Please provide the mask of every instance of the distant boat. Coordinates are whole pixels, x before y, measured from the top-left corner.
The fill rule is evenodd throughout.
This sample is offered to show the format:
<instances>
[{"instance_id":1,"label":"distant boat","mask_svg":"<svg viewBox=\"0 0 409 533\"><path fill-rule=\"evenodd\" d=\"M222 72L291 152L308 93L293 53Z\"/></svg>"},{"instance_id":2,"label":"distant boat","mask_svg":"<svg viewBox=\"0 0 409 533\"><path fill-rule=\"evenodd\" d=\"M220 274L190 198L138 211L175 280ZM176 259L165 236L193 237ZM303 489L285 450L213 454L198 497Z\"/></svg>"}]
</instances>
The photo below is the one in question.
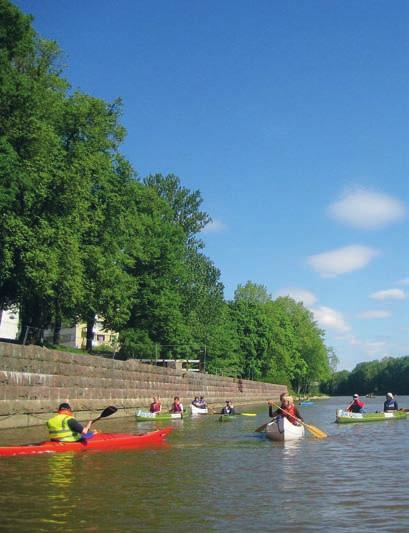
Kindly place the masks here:
<instances>
[{"instance_id":1,"label":"distant boat","mask_svg":"<svg viewBox=\"0 0 409 533\"><path fill-rule=\"evenodd\" d=\"M376 398L376 395L374 393L370 393L366 395L366 398Z\"/></svg>"},{"instance_id":2,"label":"distant boat","mask_svg":"<svg viewBox=\"0 0 409 533\"><path fill-rule=\"evenodd\" d=\"M301 406L310 406L314 404L314 402L312 401L300 401L299 404Z\"/></svg>"}]
</instances>

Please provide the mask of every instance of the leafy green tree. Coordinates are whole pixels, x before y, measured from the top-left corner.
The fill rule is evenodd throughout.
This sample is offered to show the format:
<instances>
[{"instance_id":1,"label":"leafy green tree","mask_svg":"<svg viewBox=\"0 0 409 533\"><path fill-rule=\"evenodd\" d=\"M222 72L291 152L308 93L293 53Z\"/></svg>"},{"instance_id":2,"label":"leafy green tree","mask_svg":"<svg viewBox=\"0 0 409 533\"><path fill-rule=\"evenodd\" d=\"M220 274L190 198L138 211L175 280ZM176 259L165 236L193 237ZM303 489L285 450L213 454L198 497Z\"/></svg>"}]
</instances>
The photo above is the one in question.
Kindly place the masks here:
<instances>
[{"instance_id":1,"label":"leafy green tree","mask_svg":"<svg viewBox=\"0 0 409 533\"><path fill-rule=\"evenodd\" d=\"M234 300L237 302L243 301L256 304L265 304L271 301L271 295L267 291L267 289L264 285L256 284L248 280L244 286L239 284L234 294Z\"/></svg>"}]
</instances>

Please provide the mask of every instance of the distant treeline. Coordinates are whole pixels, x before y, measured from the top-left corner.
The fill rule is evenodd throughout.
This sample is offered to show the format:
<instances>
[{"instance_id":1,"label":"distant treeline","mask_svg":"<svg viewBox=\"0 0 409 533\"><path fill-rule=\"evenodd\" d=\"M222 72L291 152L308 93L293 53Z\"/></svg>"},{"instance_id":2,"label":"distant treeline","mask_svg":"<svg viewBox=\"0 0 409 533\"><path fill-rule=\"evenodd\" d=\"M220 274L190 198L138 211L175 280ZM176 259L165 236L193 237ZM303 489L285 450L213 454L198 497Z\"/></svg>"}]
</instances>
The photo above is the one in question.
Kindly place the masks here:
<instances>
[{"instance_id":1,"label":"distant treeline","mask_svg":"<svg viewBox=\"0 0 409 533\"><path fill-rule=\"evenodd\" d=\"M306 391L330 375L330 362L336 360L333 351L324 345L324 335L307 309L290 298L272 299L264 287L250 282L237 288L233 301L225 301L219 270L205 254L200 233L212 219L201 208L201 193L184 188L177 176L153 174L141 179L118 150L126 132L120 123L121 101L107 102L73 89L61 75L61 56L57 43L40 38L32 28L32 21L8 0L0 0L0 309L18 308L21 322L21 340L29 332L27 342L38 342L41 330L50 326L54 329L54 344L59 345L61 324L83 322L87 323L87 349L91 351L93 329L97 316L103 318L105 327L119 332L122 357L181 357L206 360L207 371L288 384L298 391Z\"/></svg>"},{"instance_id":2,"label":"distant treeline","mask_svg":"<svg viewBox=\"0 0 409 533\"><path fill-rule=\"evenodd\" d=\"M409 356L396 358L388 357L381 360L376 360L369 362L360 363L350 372L346 370L335 372L330 379L321 384L321 388L322 392L333 395L347 395L355 393L362 394L376 393L383 394L387 392L391 392L395 394L409 394Z\"/></svg>"}]
</instances>

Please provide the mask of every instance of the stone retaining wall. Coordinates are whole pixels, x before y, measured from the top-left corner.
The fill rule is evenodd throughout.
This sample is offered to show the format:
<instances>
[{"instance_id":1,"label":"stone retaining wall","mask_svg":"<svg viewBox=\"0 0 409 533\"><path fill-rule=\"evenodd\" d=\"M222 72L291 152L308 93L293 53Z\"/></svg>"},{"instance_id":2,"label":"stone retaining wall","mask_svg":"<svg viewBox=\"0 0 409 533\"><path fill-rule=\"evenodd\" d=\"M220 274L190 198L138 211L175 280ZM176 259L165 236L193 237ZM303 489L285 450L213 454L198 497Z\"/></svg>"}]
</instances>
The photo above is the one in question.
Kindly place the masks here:
<instances>
[{"instance_id":1,"label":"stone retaining wall","mask_svg":"<svg viewBox=\"0 0 409 533\"><path fill-rule=\"evenodd\" d=\"M280 393L286 390L285 386L152 366L135 360L120 361L94 356L54 351L36 346L23 346L15 344L0 343L0 428L16 427L42 424L53 413L60 402L69 400L75 409L76 415L80 420L88 419L111 403L120 409L115 416L134 414L137 408L146 408L154 395L159 395L165 408L169 406L174 396L178 395L186 407L196 395L204 395L209 405L219 406L228 398L236 404L264 402L267 398L278 399Z\"/></svg>"}]
</instances>

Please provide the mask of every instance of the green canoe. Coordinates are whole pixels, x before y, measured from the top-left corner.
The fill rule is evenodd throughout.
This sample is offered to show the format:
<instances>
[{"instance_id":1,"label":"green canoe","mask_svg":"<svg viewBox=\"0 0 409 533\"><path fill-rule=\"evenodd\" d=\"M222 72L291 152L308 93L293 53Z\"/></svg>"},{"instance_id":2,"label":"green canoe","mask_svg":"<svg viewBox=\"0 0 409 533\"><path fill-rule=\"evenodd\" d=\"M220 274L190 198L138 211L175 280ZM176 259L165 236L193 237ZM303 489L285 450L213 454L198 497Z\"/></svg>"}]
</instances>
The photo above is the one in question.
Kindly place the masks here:
<instances>
[{"instance_id":1,"label":"green canoe","mask_svg":"<svg viewBox=\"0 0 409 533\"><path fill-rule=\"evenodd\" d=\"M382 412L368 413L353 413L339 409L338 409L336 413L336 422L342 424L356 423L385 421L390 420L398 420L407 418L408 413L403 411L388 412L386 413Z\"/></svg>"},{"instance_id":2,"label":"green canoe","mask_svg":"<svg viewBox=\"0 0 409 533\"><path fill-rule=\"evenodd\" d=\"M138 410L136 413L136 417L137 421L159 421L180 420L185 416L180 413L168 413L164 412L156 413L151 413L146 411Z\"/></svg>"}]
</instances>

